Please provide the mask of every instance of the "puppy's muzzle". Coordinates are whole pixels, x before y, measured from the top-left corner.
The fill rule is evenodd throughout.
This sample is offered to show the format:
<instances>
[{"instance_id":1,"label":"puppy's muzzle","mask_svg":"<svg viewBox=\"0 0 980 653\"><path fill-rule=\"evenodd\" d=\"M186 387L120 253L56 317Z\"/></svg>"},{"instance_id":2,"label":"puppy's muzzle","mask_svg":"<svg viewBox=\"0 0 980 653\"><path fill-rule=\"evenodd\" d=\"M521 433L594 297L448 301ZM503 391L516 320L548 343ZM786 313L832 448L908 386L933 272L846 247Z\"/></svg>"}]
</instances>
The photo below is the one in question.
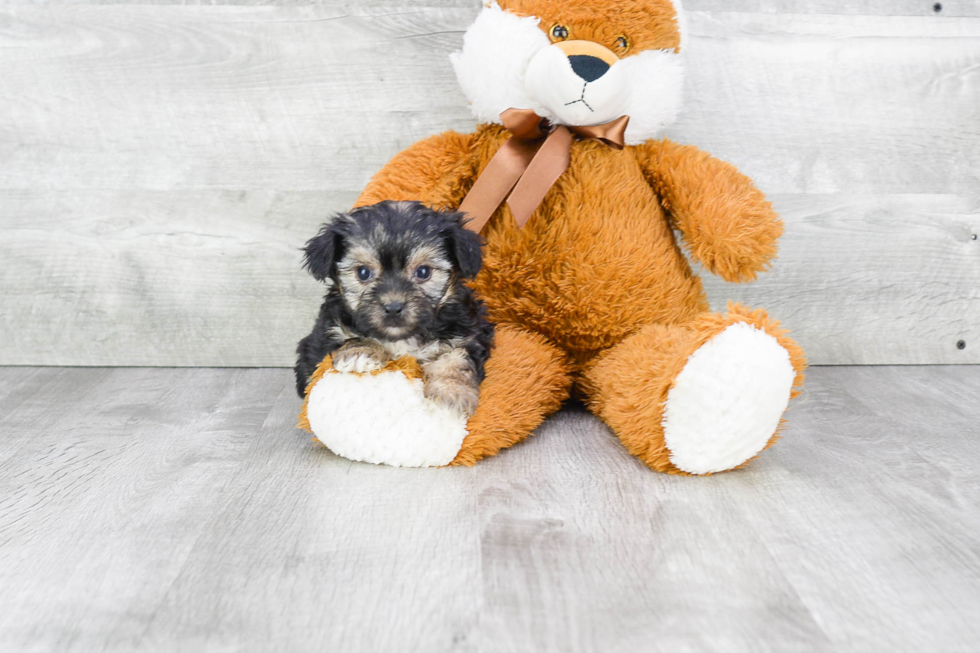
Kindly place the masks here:
<instances>
[{"instance_id":1,"label":"puppy's muzzle","mask_svg":"<svg viewBox=\"0 0 980 653\"><path fill-rule=\"evenodd\" d=\"M409 306L410 299L401 284L392 284L382 288L377 299L377 312L382 326L386 328L397 328L409 326L409 322L414 321L415 316L411 306Z\"/></svg>"},{"instance_id":2,"label":"puppy's muzzle","mask_svg":"<svg viewBox=\"0 0 980 653\"><path fill-rule=\"evenodd\" d=\"M405 306L405 302L401 301L392 301L383 305L383 309L386 317L396 318L401 316L401 314Z\"/></svg>"}]
</instances>

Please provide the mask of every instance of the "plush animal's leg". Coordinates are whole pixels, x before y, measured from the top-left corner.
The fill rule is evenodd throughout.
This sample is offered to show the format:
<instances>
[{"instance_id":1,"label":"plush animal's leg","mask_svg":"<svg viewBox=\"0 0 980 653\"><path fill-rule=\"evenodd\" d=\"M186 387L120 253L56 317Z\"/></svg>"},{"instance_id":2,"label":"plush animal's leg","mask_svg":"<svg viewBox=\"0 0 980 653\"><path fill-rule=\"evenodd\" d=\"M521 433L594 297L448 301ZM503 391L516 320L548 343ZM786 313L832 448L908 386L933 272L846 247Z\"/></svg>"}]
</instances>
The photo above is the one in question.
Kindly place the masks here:
<instances>
[{"instance_id":1,"label":"plush animal's leg","mask_svg":"<svg viewBox=\"0 0 980 653\"><path fill-rule=\"evenodd\" d=\"M726 315L704 314L684 325L650 325L600 355L584 369L582 385L591 410L611 427L630 452L656 471L683 474L708 474L742 466L775 441L787 403L800 392L806 362L802 350L761 310L752 311L739 305L729 305Z\"/></svg>"},{"instance_id":2,"label":"plush animal's leg","mask_svg":"<svg viewBox=\"0 0 980 653\"><path fill-rule=\"evenodd\" d=\"M480 398L476 411L468 423L468 433L452 465L470 465L524 439L549 415L557 411L569 394L571 379L566 355L542 336L515 326L497 325L494 348L486 365L486 375L480 387Z\"/></svg>"}]
</instances>

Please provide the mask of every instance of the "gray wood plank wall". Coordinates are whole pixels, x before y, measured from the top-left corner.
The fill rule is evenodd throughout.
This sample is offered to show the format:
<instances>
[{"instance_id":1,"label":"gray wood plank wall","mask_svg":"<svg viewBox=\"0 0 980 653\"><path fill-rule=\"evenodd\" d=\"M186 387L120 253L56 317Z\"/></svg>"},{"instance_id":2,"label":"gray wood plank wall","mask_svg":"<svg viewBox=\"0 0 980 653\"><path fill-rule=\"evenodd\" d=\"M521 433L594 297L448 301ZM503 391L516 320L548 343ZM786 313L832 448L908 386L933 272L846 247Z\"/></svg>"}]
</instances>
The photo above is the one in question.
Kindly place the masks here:
<instances>
[{"instance_id":1,"label":"gray wood plank wall","mask_svg":"<svg viewBox=\"0 0 980 653\"><path fill-rule=\"evenodd\" d=\"M291 366L294 344L311 325L321 289L301 272L298 249L326 214L348 207L366 180L394 153L430 133L473 126L447 59L480 6L478 0L321 1L259 0L203 4L152 1L0 3L0 364ZM771 195L788 224L775 270L755 284L738 287L709 277L707 287L715 307L731 298L766 307L794 331L815 364L980 363L980 3L907 0L688 0L690 39L686 110L669 137L696 144L738 165Z\"/></svg>"}]
</instances>

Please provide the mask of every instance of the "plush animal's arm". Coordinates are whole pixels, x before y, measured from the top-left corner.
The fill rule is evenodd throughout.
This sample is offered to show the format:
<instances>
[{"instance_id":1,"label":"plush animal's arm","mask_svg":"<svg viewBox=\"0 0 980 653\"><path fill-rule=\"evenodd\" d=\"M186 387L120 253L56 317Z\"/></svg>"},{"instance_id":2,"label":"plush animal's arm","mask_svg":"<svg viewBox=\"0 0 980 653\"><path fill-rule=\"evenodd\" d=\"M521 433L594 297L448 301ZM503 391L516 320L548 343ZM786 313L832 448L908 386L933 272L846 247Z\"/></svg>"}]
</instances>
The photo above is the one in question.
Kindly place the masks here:
<instances>
[{"instance_id":1,"label":"plush animal's arm","mask_svg":"<svg viewBox=\"0 0 980 653\"><path fill-rule=\"evenodd\" d=\"M465 135L450 131L417 142L393 157L371 180L356 202L356 206L370 205L385 200L408 201L420 201L434 208L456 210L475 180L476 172L472 163L471 147L473 135Z\"/></svg>"},{"instance_id":2,"label":"plush animal's arm","mask_svg":"<svg viewBox=\"0 0 980 653\"><path fill-rule=\"evenodd\" d=\"M645 142L634 149L648 181L657 192L675 227L681 232L689 253L712 272L728 281L750 281L767 268L777 249L776 243L783 230L782 222L760 190L732 165L714 158L694 146L682 146L667 140Z\"/></svg>"}]
</instances>

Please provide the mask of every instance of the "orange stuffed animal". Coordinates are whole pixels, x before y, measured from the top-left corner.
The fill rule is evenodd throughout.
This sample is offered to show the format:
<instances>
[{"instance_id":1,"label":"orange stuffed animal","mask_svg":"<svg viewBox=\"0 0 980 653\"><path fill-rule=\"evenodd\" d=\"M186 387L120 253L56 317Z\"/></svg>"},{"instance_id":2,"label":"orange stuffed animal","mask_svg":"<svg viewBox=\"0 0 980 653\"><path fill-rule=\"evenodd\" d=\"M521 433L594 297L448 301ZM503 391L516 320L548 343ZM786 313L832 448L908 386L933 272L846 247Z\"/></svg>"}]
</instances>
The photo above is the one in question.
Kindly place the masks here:
<instances>
[{"instance_id":1,"label":"orange stuffed animal","mask_svg":"<svg viewBox=\"0 0 980 653\"><path fill-rule=\"evenodd\" d=\"M607 124L625 115L624 147L583 134L571 143L568 164L521 227L514 218L513 200L488 214L484 268L474 283L498 326L496 343L481 390L481 401L453 464L470 465L524 439L575 390L590 409L610 426L628 450L656 471L703 474L736 468L773 443L788 402L802 388L804 353L765 312L731 304L725 314L711 313L699 278L692 271L673 233L679 231L688 255L727 281L752 281L774 256L783 225L761 192L735 168L691 146L682 146L659 137L679 109L683 72L680 53L685 41L681 11L676 0L502 0L486 5L451 60L479 125L473 134L447 132L419 142L399 154L376 175L358 200L358 206L385 200L419 200L437 208L457 209L510 134L500 122L507 109L531 110L547 129Z\"/></svg>"}]
</instances>

